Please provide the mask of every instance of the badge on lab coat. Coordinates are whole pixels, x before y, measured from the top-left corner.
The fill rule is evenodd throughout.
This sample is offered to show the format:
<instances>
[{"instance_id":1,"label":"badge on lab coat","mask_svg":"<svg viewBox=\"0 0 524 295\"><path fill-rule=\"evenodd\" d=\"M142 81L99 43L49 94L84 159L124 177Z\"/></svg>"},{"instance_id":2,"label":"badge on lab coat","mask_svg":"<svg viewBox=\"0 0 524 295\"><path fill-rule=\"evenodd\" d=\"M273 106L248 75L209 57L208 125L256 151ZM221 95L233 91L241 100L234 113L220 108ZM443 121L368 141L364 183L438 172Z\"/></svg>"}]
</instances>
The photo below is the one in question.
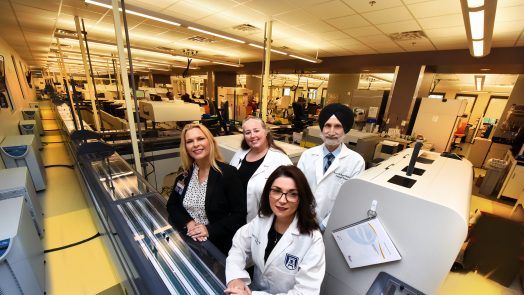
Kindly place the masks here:
<instances>
[{"instance_id":1,"label":"badge on lab coat","mask_svg":"<svg viewBox=\"0 0 524 295\"><path fill-rule=\"evenodd\" d=\"M298 257L295 256L290 254L286 253L285 261L285 265L287 269L292 270L296 270L296 269L298 265Z\"/></svg>"}]
</instances>

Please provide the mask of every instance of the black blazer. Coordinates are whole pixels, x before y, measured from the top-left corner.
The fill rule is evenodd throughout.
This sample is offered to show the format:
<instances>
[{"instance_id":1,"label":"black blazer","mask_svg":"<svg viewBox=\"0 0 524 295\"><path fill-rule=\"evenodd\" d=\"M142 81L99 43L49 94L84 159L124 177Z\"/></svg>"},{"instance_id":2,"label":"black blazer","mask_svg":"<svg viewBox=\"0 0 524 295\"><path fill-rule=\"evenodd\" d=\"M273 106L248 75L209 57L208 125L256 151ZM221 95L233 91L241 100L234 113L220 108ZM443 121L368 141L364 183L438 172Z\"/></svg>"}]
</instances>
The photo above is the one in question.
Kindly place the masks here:
<instances>
[{"instance_id":1,"label":"black blazer","mask_svg":"<svg viewBox=\"0 0 524 295\"><path fill-rule=\"evenodd\" d=\"M210 241L227 256L232 244L232 239L237 230L246 223L247 208L246 201L246 193L243 187L236 168L227 164L221 162L217 162L222 172L221 173L211 168L209 173L205 201L205 208L209 223L207 226ZM194 169L190 169L187 173L183 173L176 178L172 192L167 203L167 208L170 220L179 230L185 234L186 225L189 221L193 220L183 206L183 202L192 173ZM182 189L176 189L179 182L184 185Z\"/></svg>"}]
</instances>

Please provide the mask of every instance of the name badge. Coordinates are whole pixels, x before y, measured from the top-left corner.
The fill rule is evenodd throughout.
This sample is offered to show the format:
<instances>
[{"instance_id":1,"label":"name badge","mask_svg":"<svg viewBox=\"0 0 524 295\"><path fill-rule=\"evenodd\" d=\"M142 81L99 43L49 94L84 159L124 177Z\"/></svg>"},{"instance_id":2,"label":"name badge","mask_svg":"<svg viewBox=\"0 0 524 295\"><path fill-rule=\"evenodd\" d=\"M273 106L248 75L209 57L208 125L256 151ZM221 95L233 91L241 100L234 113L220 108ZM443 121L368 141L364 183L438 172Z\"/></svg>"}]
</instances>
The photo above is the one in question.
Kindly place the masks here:
<instances>
[{"instance_id":1,"label":"name badge","mask_svg":"<svg viewBox=\"0 0 524 295\"><path fill-rule=\"evenodd\" d=\"M177 182L175 188L175 192L180 195L182 194L185 187L184 182L182 180Z\"/></svg>"},{"instance_id":2,"label":"name badge","mask_svg":"<svg viewBox=\"0 0 524 295\"><path fill-rule=\"evenodd\" d=\"M295 256L290 254L286 253L285 260L285 267L290 270L296 270L298 266L298 257Z\"/></svg>"}]
</instances>

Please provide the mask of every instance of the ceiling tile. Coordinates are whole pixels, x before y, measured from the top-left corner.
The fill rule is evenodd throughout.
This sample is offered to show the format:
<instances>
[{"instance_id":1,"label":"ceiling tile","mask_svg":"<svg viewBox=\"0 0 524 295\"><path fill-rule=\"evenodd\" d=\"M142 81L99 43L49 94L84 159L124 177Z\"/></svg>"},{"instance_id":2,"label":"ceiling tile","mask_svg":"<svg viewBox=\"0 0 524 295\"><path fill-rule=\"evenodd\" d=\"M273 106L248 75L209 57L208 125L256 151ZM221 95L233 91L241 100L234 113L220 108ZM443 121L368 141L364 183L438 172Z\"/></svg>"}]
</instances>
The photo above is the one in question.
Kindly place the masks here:
<instances>
[{"instance_id":1,"label":"ceiling tile","mask_svg":"<svg viewBox=\"0 0 524 295\"><path fill-rule=\"evenodd\" d=\"M364 19L364 18L359 15L353 15L349 16L327 20L325 21L332 25L341 30L358 27L368 26L371 24Z\"/></svg>"},{"instance_id":2,"label":"ceiling tile","mask_svg":"<svg viewBox=\"0 0 524 295\"><path fill-rule=\"evenodd\" d=\"M513 32L519 34L524 28L524 22L520 21L515 21L503 22L499 21L501 22L495 22L494 27L494 37L498 34L503 33Z\"/></svg>"},{"instance_id":3,"label":"ceiling tile","mask_svg":"<svg viewBox=\"0 0 524 295\"><path fill-rule=\"evenodd\" d=\"M512 47L514 46L516 42L515 41L517 40L493 40L492 43L492 47Z\"/></svg>"},{"instance_id":4,"label":"ceiling tile","mask_svg":"<svg viewBox=\"0 0 524 295\"><path fill-rule=\"evenodd\" d=\"M524 9L524 5L521 6L507 7L505 7L500 9L496 11L495 21L498 22L503 21L501 22L512 21L518 21L518 20L522 21L522 17Z\"/></svg>"},{"instance_id":5,"label":"ceiling tile","mask_svg":"<svg viewBox=\"0 0 524 295\"><path fill-rule=\"evenodd\" d=\"M322 21L318 21L318 22L311 23L299 26L297 26L297 29L307 32L314 33L322 33L332 31L336 29Z\"/></svg>"},{"instance_id":6,"label":"ceiling tile","mask_svg":"<svg viewBox=\"0 0 524 295\"><path fill-rule=\"evenodd\" d=\"M301 7L309 7L315 5L332 1L333 0L287 0L291 3L297 5Z\"/></svg>"},{"instance_id":7,"label":"ceiling tile","mask_svg":"<svg viewBox=\"0 0 524 295\"><path fill-rule=\"evenodd\" d=\"M381 53L398 52L403 52L402 48L401 48L393 42L392 41L390 42L383 42L385 43L379 42L369 44L370 47L376 50Z\"/></svg>"},{"instance_id":8,"label":"ceiling tile","mask_svg":"<svg viewBox=\"0 0 524 295\"><path fill-rule=\"evenodd\" d=\"M231 0L185 0L187 1L194 5L198 7L204 7L208 10L214 12L220 12L231 9L239 4Z\"/></svg>"},{"instance_id":9,"label":"ceiling tile","mask_svg":"<svg viewBox=\"0 0 524 295\"><path fill-rule=\"evenodd\" d=\"M166 30L167 29L158 27L145 24L141 24L136 26L128 31L139 34L148 35L157 35L157 34L166 32Z\"/></svg>"},{"instance_id":10,"label":"ceiling tile","mask_svg":"<svg viewBox=\"0 0 524 295\"><path fill-rule=\"evenodd\" d=\"M431 39L436 38L447 38L445 37L452 39L457 37L462 39L467 40L466 34L464 26L457 26L455 27L441 28L426 30L424 31L427 36Z\"/></svg>"},{"instance_id":11,"label":"ceiling tile","mask_svg":"<svg viewBox=\"0 0 524 295\"><path fill-rule=\"evenodd\" d=\"M203 6L199 6L188 1L181 1L174 4L165 10L166 13L175 17L187 20L192 21L205 17L214 13L215 12L210 10Z\"/></svg>"},{"instance_id":12,"label":"ceiling tile","mask_svg":"<svg viewBox=\"0 0 524 295\"><path fill-rule=\"evenodd\" d=\"M343 1L347 4L354 10L359 13L361 13L380 10L394 7L403 6L402 2L399 0L376 1L373 5L369 5L369 1L341 0Z\"/></svg>"},{"instance_id":13,"label":"ceiling tile","mask_svg":"<svg viewBox=\"0 0 524 295\"><path fill-rule=\"evenodd\" d=\"M252 9L246 6L239 5L231 9L222 12L221 15L226 17L231 18L237 21L237 25L243 24L245 23L250 24L258 28L263 30L266 22L267 18L264 14L258 11ZM220 26L220 24L217 24L213 27Z\"/></svg>"},{"instance_id":14,"label":"ceiling tile","mask_svg":"<svg viewBox=\"0 0 524 295\"><path fill-rule=\"evenodd\" d=\"M307 12L301 9L297 9L292 11L279 14L274 17L277 20L287 24L291 26L295 26L313 22L317 19L314 15Z\"/></svg>"},{"instance_id":15,"label":"ceiling tile","mask_svg":"<svg viewBox=\"0 0 524 295\"><path fill-rule=\"evenodd\" d=\"M438 16L449 14L455 14L461 11L460 1L454 0L435 0L413 4L408 4L408 8L411 12L417 18L433 17Z\"/></svg>"},{"instance_id":16,"label":"ceiling tile","mask_svg":"<svg viewBox=\"0 0 524 295\"><path fill-rule=\"evenodd\" d=\"M468 47L467 40L464 38L459 39L451 40L448 38L444 37L442 38L435 38L431 39L437 50L442 50L463 49L467 49Z\"/></svg>"},{"instance_id":17,"label":"ceiling tile","mask_svg":"<svg viewBox=\"0 0 524 295\"><path fill-rule=\"evenodd\" d=\"M153 11L161 11L174 4L183 0L157 0L153 1L145 0L128 0L125 2L129 5L140 7L143 7Z\"/></svg>"},{"instance_id":18,"label":"ceiling tile","mask_svg":"<svg viewBox=\"0 0 524 295\"><path fill-rule=\"evenodd\" d=\"M428 39L423 38L423 39L414 40L406 41L397 41L397 44L401 47L406 51L426 51L435 50L435 48Z\"/></svg>"},{"instance_id":19,"label":"ceiling tile","mask_svg":"<svg viewBox=\"0 0 524 295\"><path fill-rule=\"evenodd\" d=\"M344 3L338 0L320 4L309 7L303 8L307 11L315 15L316 15L322 19L331 18L335 18L355 14L355 11L350 8Z\"/></svg>"},{"instance_id":20,"label":"ceiling tile","mask_svg":"<svg viewBox=\"0 0 524 295\"><path fill-rule=\"evenodd\" d=\"M524 5L524 0L504 0L502 1L498 1L497 4L497 9L499 9L499 7L506 7L515 6Z\"/></svg>"},{"instance_id":21,"label":"ceiling tile","mask_svg":"<svg viewBox=\"0 0 524 295\"><path fill-rule=\"evenodd\" d=\"M409 20L412 20L413 18L408 10L404 7L394 7L396 8L391 8L378 11L370 12L361 15L370 22L374 24L379 24Z\"/></svg>"},{"instance_id":22,"label":"ceiling tile","mask_svg":"<svg viewBox=\"0 0 524 295\"><path fill-rule=\"evenodd\" d=\"M377 35L382 34L383 33L374 26L364 26L366 27L362 27L347 29L343 30L343 31L351 36L356 37L362 36Z\"/></svg>"},{"instance_id":23,"label":"ceiling tile","mask_svg":"<svg viewBox=\"0 0 524 295\"><path fill-rule=\"evenodd\" d=\"M264 0L262 1L251 1L244 4L243 5L255 10L267 16L272 16L289 11L295 10L299 7L285 0Z\"/></svg>"},{"instance_id":24,"label":"ceiling tile","mask_svg":"<svg viewBox=\"0 0 524 295\"><path fill-rule=\"evenodd\" d=\"M461 13L457 14L452 14L434 17L422 18L417 19L420 25L421 25L423 29L432 29L449 27L458 26L464 26L463 17Z\"/></svg>"},{"instance_id":25,"label":"ceiling tile","mask_svg":"<svg viewBox=\"0 0 524 295\"><path fill-rule=\"evenodd\" d=\"M198 24L219 30L230 29L234 26L240 24L244 21L240 19L224 13L217 13L219 14L214 14L198 20Z\"/></svg>"},{"instance_id":26,"label":"ceiling tile","mask_svg":"<svg viewBox=\"0 0 524 295\"><path fill-rule=\"evenodd\" d=\"M405 21L392 23L377 25L377 26L380 30L386 34L397 33L401 32L416 31L421 29L417 22L414 20L407 20L409 21Z\"/></svg>"},{"instance_id":27,"label":"ceiling tile","mask_svg":"<svg viewBox=\"0 0 524 295\"><path fill-rule=\"evenodd\" d=\"M381 34L379 35L359 36L357 39L361 41L365 44L369 46L370 46L374 43L380 43L384 44L388 43L393 44L395 43L388 37L385 35Z\"/></svg>"},{"instance_id":28,"label":"ceiling tile","mask_svg":"<svg viewBox=\"0 0 524 295\"><path fill-rule=\"evenodd\" d=\"M322 34L321 38L328 41L334 40L343 39L348 37L348 35L343 33L343 32L336 30L338 31L334 31L326 32L322 33Z\"/></svg>"},{"instance_id":29,"label":"ceiling tile","mask_svg":"<svg viewBox=\"0 0 524 295\"><path fill-rule=\"evenodd\" d=\"M351 38L344 38L346 39L335 40L331 41L331 43L341 47L356 45L358 45L362 44L361 42L355 39Z\"/></svg>"}]
</instances>

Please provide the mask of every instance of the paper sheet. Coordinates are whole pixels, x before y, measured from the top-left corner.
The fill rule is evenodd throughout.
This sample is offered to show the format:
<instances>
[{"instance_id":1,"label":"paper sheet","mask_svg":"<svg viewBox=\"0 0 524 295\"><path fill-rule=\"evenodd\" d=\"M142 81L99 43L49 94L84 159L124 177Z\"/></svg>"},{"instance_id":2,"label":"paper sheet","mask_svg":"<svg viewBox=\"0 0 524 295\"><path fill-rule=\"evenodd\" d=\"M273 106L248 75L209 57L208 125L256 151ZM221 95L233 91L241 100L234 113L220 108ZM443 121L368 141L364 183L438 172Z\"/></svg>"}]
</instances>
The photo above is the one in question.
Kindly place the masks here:
<instances>
[{"instance_id":1,"label":"paper sheet","mask_svg":"<svg viewBox=\"0 0 524 295\"><path fill-rule=\"evenodd\" d=\"M333 235L344 257L350 268L355 268L370 265L400 260L401 258L400 254L378 218L375 218L344 227L333 231Z\"/></svg>"}]
</instances>

